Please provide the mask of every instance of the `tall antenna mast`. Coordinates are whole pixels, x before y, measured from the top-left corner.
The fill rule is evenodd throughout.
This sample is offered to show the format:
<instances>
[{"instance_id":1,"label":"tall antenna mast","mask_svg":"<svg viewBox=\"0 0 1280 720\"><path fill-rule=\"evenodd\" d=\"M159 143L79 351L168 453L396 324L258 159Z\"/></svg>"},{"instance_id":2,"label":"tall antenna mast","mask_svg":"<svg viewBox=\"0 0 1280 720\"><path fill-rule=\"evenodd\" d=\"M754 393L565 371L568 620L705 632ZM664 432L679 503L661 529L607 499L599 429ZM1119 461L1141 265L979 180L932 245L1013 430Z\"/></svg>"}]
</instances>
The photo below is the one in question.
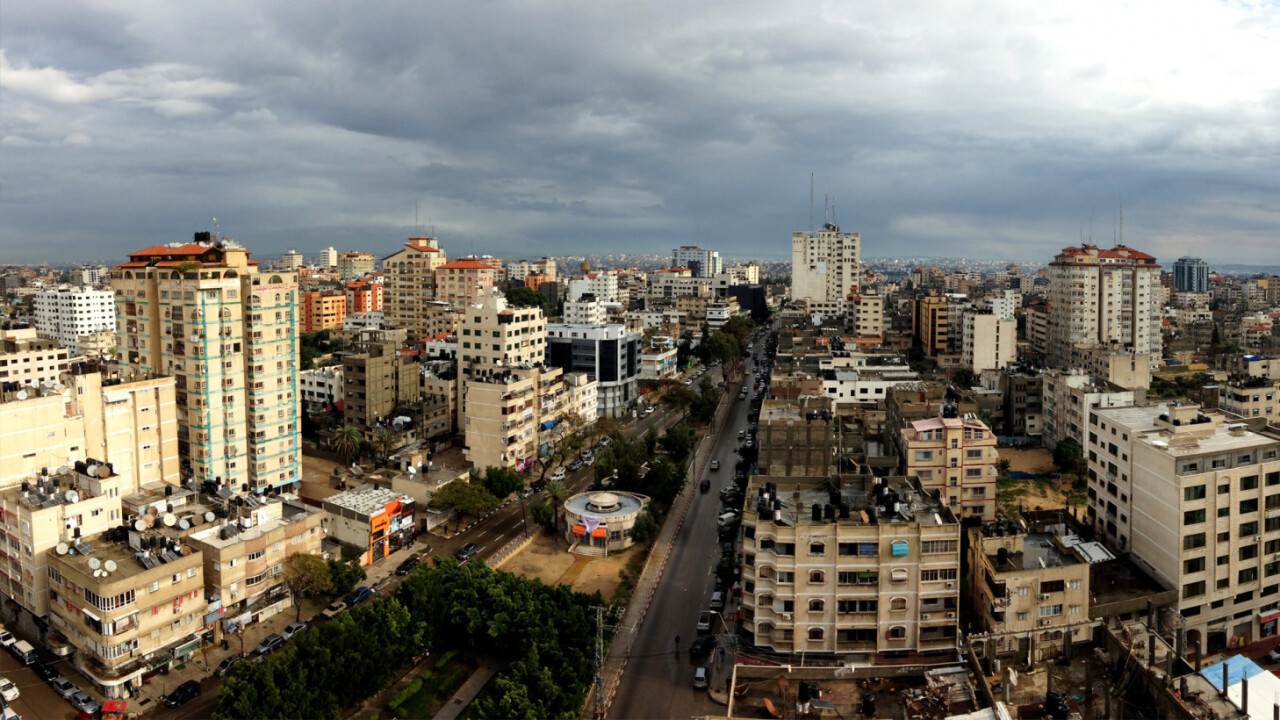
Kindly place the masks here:
<instances>
[{"instance_id":1,"label":"tall antenna mast","mask_svg":"<svg viewBox=\"0 0 1280 720\"><path fill-rule=\"evenodd\" d=\"M810 201L810 218L810 233L812 234L814 230L813 212L814 208L814 174L812 171L811 174Z\"/></svg>"},{"instance_id":2,"label":"tall antenna mast","mask_svg":"<svg viewBox=\"0 0 1280 720\"><path fill-rule=\"evenodd\" d=\"M415 218L414 229L415 233L420 232L419 213L419 205L418 201L415 201Z\"/></svg>"},{"instance_id":3,"label":"tall antenna mast","mask_svg":"<svg viewBox=\"0 0 1280 720\"><path fill-rule=\"evenodd\" d=\"M1120 202L1119 213L1119 240L1118 245L1123 246L1123 203L1122 198Z\"/></svg>"}]
</instances>

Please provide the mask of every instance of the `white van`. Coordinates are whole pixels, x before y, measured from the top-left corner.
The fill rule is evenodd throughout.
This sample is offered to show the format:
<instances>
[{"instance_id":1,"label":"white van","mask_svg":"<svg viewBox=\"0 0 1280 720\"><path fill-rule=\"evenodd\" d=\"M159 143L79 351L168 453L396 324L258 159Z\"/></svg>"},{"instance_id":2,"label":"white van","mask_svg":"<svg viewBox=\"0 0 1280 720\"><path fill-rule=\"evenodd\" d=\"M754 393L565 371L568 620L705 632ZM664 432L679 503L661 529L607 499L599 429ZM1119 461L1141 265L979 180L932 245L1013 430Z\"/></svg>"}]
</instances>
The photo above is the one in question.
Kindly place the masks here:
<instances>
[{"instance_id":1,"label":"white van","mask_svg":"<svg viewBox=\"0 0 1280 720\"><path fill-rule=\"evenodd\" d=\"M724 527L730 525L736 524L740 521L738 514L731 512L727 512L720 515L717 522L719 527Z\"/></svg>"},{"instance_id":2,"label":"white van","mask_svg":"<svg viewBox=\"0 0 1280 720\"><path fill-rule=\"evenodd\" d=\"M38 654L32 645L28 642L24 640L20 640L10 646L10 650L24 665L35 665L39 660Z\"/></svg>"},{"instance_id":3,"label":"white van","mask_svg":"<svg viewBox=\"0 0 1280 720\"><path fill-rule=\"evenodd\" d=\"M696 689L703 689L708 687L708 672L706 667L699 667L695 670L695 674L693 680L693 687Z\"/></svg>"}]
</instances>

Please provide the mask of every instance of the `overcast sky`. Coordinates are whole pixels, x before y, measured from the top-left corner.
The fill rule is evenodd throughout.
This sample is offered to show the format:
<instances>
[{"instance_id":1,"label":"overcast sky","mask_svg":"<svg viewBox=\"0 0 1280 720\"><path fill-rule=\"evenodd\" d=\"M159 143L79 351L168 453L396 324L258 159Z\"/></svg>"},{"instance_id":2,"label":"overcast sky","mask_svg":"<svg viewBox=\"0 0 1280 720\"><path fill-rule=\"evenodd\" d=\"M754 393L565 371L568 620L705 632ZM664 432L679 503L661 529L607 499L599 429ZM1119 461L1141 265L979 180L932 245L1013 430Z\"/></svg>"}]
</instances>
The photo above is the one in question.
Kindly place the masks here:
<instances>
[{"instance_id":1,"label":"overcast sky","mask_svg":"<svg viewBox=\"0 0 1280 720\"><path fill-rule=\"evenodd\" d=\"M1156 255L1167 265L1187 252L1217 263L1280 264L1280 7L1274 2L917 2L862 0L836 3L756 2L444 2L186 2L131 0L124 2L4 2L0 11L0 262L120 260L129 250L189 238L218 218L222 232L266 256L293 247L309 255L328 245L390 254L420 225L431 225L450 256L487 253L509 257L598 252L668 252L676 244L699 243L731 256L783 256L792 231L809 229L811 172L819 225L829 192L841 227L863 233L864 257L924 255L1046 260L1085 234L1110 247L1122 201L1125 243Z\"/></svg>"}]
</instances>

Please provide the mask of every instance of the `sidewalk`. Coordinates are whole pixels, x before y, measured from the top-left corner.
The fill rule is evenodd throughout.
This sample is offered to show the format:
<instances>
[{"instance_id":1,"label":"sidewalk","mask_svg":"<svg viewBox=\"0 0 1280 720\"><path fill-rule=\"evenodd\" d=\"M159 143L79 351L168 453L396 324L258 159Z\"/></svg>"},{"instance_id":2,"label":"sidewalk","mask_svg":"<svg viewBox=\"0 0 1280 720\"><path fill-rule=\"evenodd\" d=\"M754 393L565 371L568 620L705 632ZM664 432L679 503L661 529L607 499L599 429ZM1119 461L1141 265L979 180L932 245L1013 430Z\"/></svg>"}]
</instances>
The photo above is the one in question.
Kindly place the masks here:
<instances>
[{"instance_id":1,"label":"sidewalk","mask_svg":"<svg viewBox=\"0 0 1280 720\"><path fill-rule=\"evenodd\" d=\"M497 664L490 662L486 662L481 664L435 715L433 720L456 720L483 688L497 672Z\"/></svg>"}]
</instances>

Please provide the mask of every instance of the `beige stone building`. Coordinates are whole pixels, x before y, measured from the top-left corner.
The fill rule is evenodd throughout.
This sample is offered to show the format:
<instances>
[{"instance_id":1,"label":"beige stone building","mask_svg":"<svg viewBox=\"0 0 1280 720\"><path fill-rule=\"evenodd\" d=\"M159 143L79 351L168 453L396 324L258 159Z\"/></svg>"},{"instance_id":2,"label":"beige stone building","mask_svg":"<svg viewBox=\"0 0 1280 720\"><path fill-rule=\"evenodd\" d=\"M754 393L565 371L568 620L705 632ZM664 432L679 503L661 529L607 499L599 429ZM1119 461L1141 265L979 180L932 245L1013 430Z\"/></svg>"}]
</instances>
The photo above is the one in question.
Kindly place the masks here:
<instances>
[{"instance_id":1,"label":"beige stone building","mask_svg":"<svg viewBox=\"0 0 1280 720\"><path fill-rule=\"evenodd\" d=\"M949 305L945 297L930 291L930 294L917 299L913 306L913 316L914 334L925 354L932 357L948 353L951 334Z\"/></svg>"},{"instance_id":2,"label":"beige stone building","mask_svg":"<svg viewBox=\"0 0 1280 720\"><path fill-rule=\"evenodd\" d=\"M0 489L13 487L40 474L90 458L97 464L110 464L129 492L147 481L179 482L178 428L174 378L135 379L139 373L93 365L75 365L55 390L29 391L27 399L19 400L11 393L0 397Z\"/></svg>"},{"instance_id":3,"label":"beige stone building","mask_svg":"<svg viewBox=\"0 0 1280 720\"><path fill-rule=\"evenodd\" d=\"M463 399L465 444L464 453L476 468L492 466L526 469L535 461L545 444L554 442L562 435L595 420L595 416L583 417L587 403L594 400L596 381L587 379L584 373L574 373L567 379L562 370L535 365L527 368L511 368L505 372L474 376L465 382Z\"/></svg>"},{"instance_id":4,"label":"beige stone building","mask_svg":"<svg viewBox=\"0 0 1280 720\"><path fill-rule=\"evenodd\" d=\"M1280 455L1280 436L1259 420L1239 422L1195 405L1173 404L1152 408L1156 414L1136 417L1136 409L1097 410L1097 425L1090 425L1090 519L1102 537L1119 550L1127 550L1136 564L1161 582L1180 591L1177 608L1187 624L1189 648L1202 641L1206 653L1276 635L1280 611Z\"/></svg>"},{"instance_id":5,"label":"beige stone building","mask_svg":"<svg viewBox=\"0 0 1280 720\"><path fill-rule=\"evenodd\" d=\"M384 301L383 309L387 317L395 327L405 328L413 339L433 336L438 333L439 317L432 317L432 304L437 298L436 269L447 262L446 253L437 246L433 238L412 236L400 251L383 259L382 265L385 276Z\"/></svg>"},{"instance_id":6,"label":"beige stone building","mask_svg":"<svg viewBox=\"0 0 1280 720\"><path fill-rule=\"evenodd\" d=\"M183 662L198 650L207 607L202 553L172 541L143 551L138 541L143 538L136 533L133 543L95 538L92 552L48 556L50 628L64 637L74 648L74 667L93 683L96 690L110 699L123 696L126 685L138 687L145 672L165 664Z\"/></svg>"},{"instance_id":7,"label":"beige stone building","mask_svg":"<svg viewBox=\"0 0 1280 720\"><path fill-rule=\"evenodd\" d=\"M27 387L57 383L61 374L67 371L69 364L69 352L53 339L35 338L33 330L30 337L5 338L0 345L0 382L7 386L6 391L15 392Z\"/></svg>"},{"instance_id":8,"label":"beige stone building","mask_svg":"<svg viewBox=\"0 0 1280 720\"><path fill-rule=\"evenodd\" d=\"M473 305L492 292L500 276L492 261L473 258L464 258L440 265L436 270L436 299L460 307Z\"/></svg>"},{"instance_id":9,"label":"beige stone building","mask_svg":"<svg viewBox=\"0 0 1280 720\"><path fill-rule=\"evenodd\" d=\"M375 271L376 257L370 253L350 251L339 254L337 268L339 279L343 282L348 282L364 276Z\"/></svg>"},{"instance_id":10,"label":"beige stone building","mask_svg":"<svg viewBox=\"0 0 1280 720\"><path fill-rule=\"evenodd\" d=\"M845 308L846 316L845 320L846 330L852 333L859 338L874 338L881 337L884 333L883 296L871 294L856 294L847 299Z\"/></svg>"},{"instance_id":11,"label":"beige stone building","mask_svg":"<svg viewBox=\"0 0 1280 720\"><path fill-rule=\"evenodd\" d=\"M998 452L996 437L983 422L971 414L960 416L954 405L945 405L940 416L911 422L910 426L902 429L903 467L907 475L916 476L924 487L939 492L943 500L956 514L965 517L995 519Z\"/></svg>"},{"instance_id":12,"label":"beige stone building","mask_svg":"<svg viewBox=\"0 0 1280 720\"><path fill-rule=\"evenodd\" d=\"M1048 267L1050 318L1048 330L1049 361L1060 366L1070 362L1071 352L1077 345L1107 345L1113 343L1130 352L1160 356L1162 339L1160 330L1162 321L1160 268L1154 257L1122 245L1106 250L1090 245L1064 248Z\"/></svg>"},{"instance_id":13,"label":"beige stone building","mask_svg":"<svg viewBox=\"0 0 1280 720\"><path fill-rule=\"evenodd\" d=\"M743 521L742 623L756 646L775 653L859 655L872 662L887 653L954 653L958 644L960 543L960 525L950 509L912 479L863 476L773 478L753 475L748 484Z\"/></svg>"},{"instance_id":14,"label":"beige stone building","mask_svg":"<svg viewBox=\"0 0 1280 720\"><path fill-rule=\"evenodd\" d=\"M963 315L961 364L972 369L974 373L1005 368L1017 359L1017 323L1013 317L1001 317L991 313L982 313L970 311Z\"/></svg>"},{"instance_id":15,"label":"beige stone building","mask_svg":"<svg viewBox=\"0 0 1280 720\"><path fill-rule=\"evenodd\" d=\"M1245 418L1256 417L1265 417L1268 423L1280 423L1280 411L1280 380L1258 377L1237 377L1228 382L1222 389L1220 406L1223 411Z\"/></svg>"},{"instance_id":16,"label":"beige stone building","mask_svg":"<svg viewBox=\"0 0 1280 720\"><path fill-rule=\"evenodd\" d=\"M343 357L344 407L344 421L367 431L379 421L385 419L399 406L418 402L421 398L421 381L418 365L412 358L399 354L399 342L383 339L382 331L362 331L353 348L354 352Z\"/></svg>"},{"instance_id":17,"label":"beige stone building","mask_svg":"<svg viewBox=\"0 0 1280 720\"><path fill-rule=\"evenodd\" d=\"M837 449L839 440L832 413L834 401L821 395L791 399L767 399L762 402L757 428L758 462L761 474L773 477L818 477L834 474L837 469Z\"/></svg>"},{"instance_id":18,"label":"beige stone building","mask_svg":"<svg viewBox=\"0 0 1280 720\"><path fill-rule=\"evenodd\" d=\"M234 617L259 605L287 596L285 561L294 554L321 555L324 532L322 528L323 511L298 502L272 499L222 523L210 525L188 536L187 542L202 554L210 608L219 607L225 617Z\"/></svg>"},{"instance_id":19,"label":"beige stone building","mask_svg":"<svg viewBox=\"0 0 1280 720\"><path fill-rule=\"evenodd\" d=\"M972 634L987 636L983 640L983 654L1015 653L1037 661L1062 655L1065 643L1091 642L1090 591L1091 564L1115 558L1101 543L1085 542L1062 526L1023 517L1011 523L989 523L969 529L968 583L973 595Z\"/></svg>"},{"instance_id":20,"label":"beige stone building","mask_svg":"<svg viewBox=\"0 0 1280 720\"><path fill-rule=\"evenodd\" d=\"M792 269L791 296L795 300L804 299L829 302L843 301L852 293L856 293L860 288L862 270L860 256L860 233L842 232L838 226L827 222L820 230L810 232L800 231L793 232L792 239L791 265Z\"/></svg>"},{"instance_id":21,"label":"beige stone building","mask_svg":"<svg viewBox=\"0 0 1280 720\"><path fill-rule=\"evenodd\" d=\"M116 299L121 361L137 371L175 377L183 472L198 481L221 480L240 490L257 491L296 484L300 479L300 430L298 384L298 289L295 275L260 273L246 250L233 241L197 232L195 242L177 247L157 246L131 253L130 261L112 269L112 284Z\"/></svg>"}]
</instances>

